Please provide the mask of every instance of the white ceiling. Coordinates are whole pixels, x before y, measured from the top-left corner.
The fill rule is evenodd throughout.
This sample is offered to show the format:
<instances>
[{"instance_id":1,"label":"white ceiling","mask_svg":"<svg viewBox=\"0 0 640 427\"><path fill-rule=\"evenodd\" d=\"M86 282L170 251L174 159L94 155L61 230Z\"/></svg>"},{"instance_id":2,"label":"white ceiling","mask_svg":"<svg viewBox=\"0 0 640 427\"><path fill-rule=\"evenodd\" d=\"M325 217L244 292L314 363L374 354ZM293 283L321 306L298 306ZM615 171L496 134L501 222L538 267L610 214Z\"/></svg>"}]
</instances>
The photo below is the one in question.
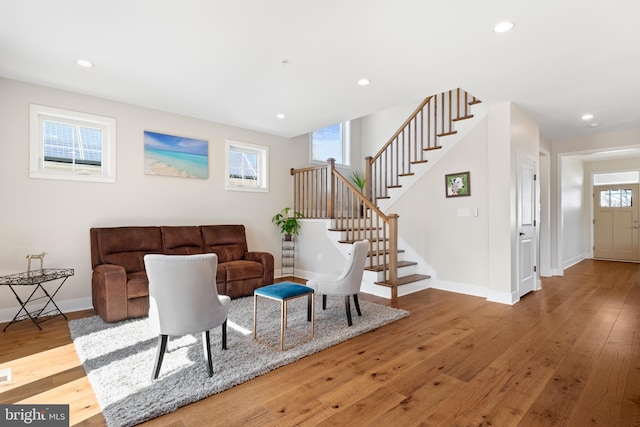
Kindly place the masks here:
<instances>
[{"instance_id":1,"label":"white ceiling","mask_svg":"<svg viewBox=\"0 0 640 427\"><path fill-rule=\"evenodd\" d=\"M552 140L600 132L640 127L640 0L444 0L440 1L414 0L269 0L1 0L0 5L0 76L35 83L288 137L295 136L343 120L356 118L459 86L491 105L512 100L540 123L542 133ZM495 34L492 27L501 20L513 20L517 26L509 33ZM590 129L579 117L589 111L601 126ZM92 61L96 67L84 70L74 63L79 57ZM364 76L373 82L365 88L355 83ZM286 113L286 119L276 119L276 113Z\"/></svg>"}]
</instances>

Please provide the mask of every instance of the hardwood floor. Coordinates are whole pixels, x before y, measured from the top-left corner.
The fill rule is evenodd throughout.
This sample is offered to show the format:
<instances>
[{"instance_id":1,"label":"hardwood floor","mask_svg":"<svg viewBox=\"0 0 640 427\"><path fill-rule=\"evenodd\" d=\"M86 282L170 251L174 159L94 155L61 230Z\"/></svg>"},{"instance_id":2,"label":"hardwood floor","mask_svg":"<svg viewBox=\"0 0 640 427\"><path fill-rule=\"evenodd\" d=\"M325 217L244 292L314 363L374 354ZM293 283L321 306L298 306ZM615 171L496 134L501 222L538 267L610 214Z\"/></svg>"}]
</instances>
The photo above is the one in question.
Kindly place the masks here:
<instances>
[{"instance_id":1,"label":"hardwood floor","mask_svg":"<svg viewBox=\"0 0 640 427\"><path fill-rule=\"evenodd\" d=\"M640 426L640 264L587 260L565 271L565 276L543 279L543 290L529 294L514 306L491 303L483 299L431 289L399 298L399 307L409 310L410 316L274 371L144 424L152 426L198 426L209 425L242 426L334 425L427 426ZM104 426L97 401L73 348L65 320L60 318L44 323L42 332L26 321L12 326L0 336L0 368L12 367L14 382L0 387L0 403L70 403L71 426ZM90 315L92 311L70 313L70 319ZM360 298L387 304L387 301L364 295Z\"/></svg>"}]
</instances>

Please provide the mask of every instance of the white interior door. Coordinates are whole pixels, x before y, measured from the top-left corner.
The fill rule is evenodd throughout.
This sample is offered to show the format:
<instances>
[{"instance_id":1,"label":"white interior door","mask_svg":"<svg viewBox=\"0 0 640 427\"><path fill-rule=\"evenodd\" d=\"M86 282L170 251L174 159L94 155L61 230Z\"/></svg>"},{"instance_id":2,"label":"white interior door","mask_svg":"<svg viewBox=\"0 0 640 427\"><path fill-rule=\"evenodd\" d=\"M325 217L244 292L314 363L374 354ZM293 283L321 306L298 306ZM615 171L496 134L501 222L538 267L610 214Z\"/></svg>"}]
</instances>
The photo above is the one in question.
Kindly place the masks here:
<instances>
[{"instance_id":1,"label":"white interior door","mask_svg":"<svg viewBox=\"0 0 640 427\"><path fill-rule=\"evenodd\" d=\"M518 212L517 216L518 248L518 293L520 297L535 289L537 277L536 276L536 259L537 249L536 220L536 160L522 156L519 160L518 174L517 195Z\"/></svg>"},{"instance_id":2,"label":"white interior door","mask_svg":"<svg viewBox=\"0 0 640 427\"><path fill-rule=\"evenodd\" d=\"M594 186L594 258L633 261L640 261L640 246L639 241L640 225L639 216L640 208L637 199L639 188L639 184L618 184L614 185Z\"/></svg>"}]
</instances>

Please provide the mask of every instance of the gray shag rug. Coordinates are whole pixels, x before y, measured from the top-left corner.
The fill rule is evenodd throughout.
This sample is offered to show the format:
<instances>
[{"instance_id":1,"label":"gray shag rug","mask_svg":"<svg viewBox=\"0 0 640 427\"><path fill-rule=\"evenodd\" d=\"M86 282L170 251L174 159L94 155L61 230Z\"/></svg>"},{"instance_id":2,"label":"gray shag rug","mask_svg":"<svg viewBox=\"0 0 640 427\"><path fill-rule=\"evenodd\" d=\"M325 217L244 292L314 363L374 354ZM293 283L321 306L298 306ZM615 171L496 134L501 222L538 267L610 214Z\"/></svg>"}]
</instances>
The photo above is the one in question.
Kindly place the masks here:
<instances>
[{"instance_id":1,"label":"gray shag rug","mask_svg":"<svg viewBox=\"0 0 640 427\"><path fill-rule=\"evenodd\" d=\"M232 300L228 318L228 342L226 351L221 350L221 327L210 331L214 372L213 377L208 377L201 341L201 334L170 337L159 378L152 382L151 373L156 355L157 337L150 332L147 318L105 324L98 316L68 321L69 327L75 347L102 409L102 413L108 426L131 426L171 412L180 407L218 393L275 369L409 315L407 311L361 301L362 317L357 316L352 303L353 327L347 326L343 297L328 297L327 310L321 310L321 299L316 297L315 337L309 342L303 334L310 333L310 324L306 319L307 298L298 298L288 302L288 328L285 335L285 348L294 347L281 352L253 339L253 297ZM278 348L280 339L280 303L266 298L258 298L258 337Z\"/></svg>"}]
</instances>

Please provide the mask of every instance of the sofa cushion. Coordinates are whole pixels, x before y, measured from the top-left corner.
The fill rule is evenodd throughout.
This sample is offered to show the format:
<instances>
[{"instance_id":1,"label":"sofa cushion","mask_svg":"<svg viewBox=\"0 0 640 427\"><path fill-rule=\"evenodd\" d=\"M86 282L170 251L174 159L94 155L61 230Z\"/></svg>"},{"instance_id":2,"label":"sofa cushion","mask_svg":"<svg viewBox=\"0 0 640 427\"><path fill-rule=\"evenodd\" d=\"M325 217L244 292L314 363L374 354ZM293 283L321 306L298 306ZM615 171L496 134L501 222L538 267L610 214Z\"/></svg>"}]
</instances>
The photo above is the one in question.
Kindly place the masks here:
<instances>
[{"instance_id":1,"label":"sofa cushion","mask_svg":"<svg viewBox=\"0 0 640 427\"><path fill-rule=\"evenodd\" d=\"M165 254L171 255L176 254L192 255L193 254L200 254L204 252L203 239L200 228L195 226L162 226L161 229L162 239L165 250Z\"/></svg>"},{"instance_id":2,"label":"sofa cushion","mask_svg":"<svg viewBox=\"0 0 640 427\"><path fill-rule=\"evenodd\" d=\"M215 253L218 257L218 262L221 263L243 259L245 254L248 250L245 234L245 227L242 225L213 225L209 226L201 226L205 252L210 253Z\"/></svg>"},{"instance_id":3,"label":"sofa cushion","mask_svg":"<svg viewBox=\"0 0 640 427\"><path fill-rule=\"evenodd\" d=\"M145 271L143 257L148 253L163 253L162 238L159 227L115 227L113 228L94 228L90 230L92 237L91 255L93 268L100 264L114 264L124 266L126 273L141 271Z\"/></svg>"},{"instance_id":4,"label":"sofa cushion","mask_svg":"<svg viewBox=\"0 0 640 427\"><path fill-rule=\"evenodd\" d=\"M238 260L224 263L222 265L226 272L226 282L229 282L254 278L262 278L263 275L264 267L259 263L251 261Z\"/></svg>"},{"instance_id":5,"label":"sofa cushion","mask_svg":"<svg viewBox=\"0 0 640 427\"><path fill-rule=\"evenodd\" d=\"M127 298L135 298L139 297L148 296L148 279L145 271L144 271L127 274Z\"/></svg>"}]
</instances>

